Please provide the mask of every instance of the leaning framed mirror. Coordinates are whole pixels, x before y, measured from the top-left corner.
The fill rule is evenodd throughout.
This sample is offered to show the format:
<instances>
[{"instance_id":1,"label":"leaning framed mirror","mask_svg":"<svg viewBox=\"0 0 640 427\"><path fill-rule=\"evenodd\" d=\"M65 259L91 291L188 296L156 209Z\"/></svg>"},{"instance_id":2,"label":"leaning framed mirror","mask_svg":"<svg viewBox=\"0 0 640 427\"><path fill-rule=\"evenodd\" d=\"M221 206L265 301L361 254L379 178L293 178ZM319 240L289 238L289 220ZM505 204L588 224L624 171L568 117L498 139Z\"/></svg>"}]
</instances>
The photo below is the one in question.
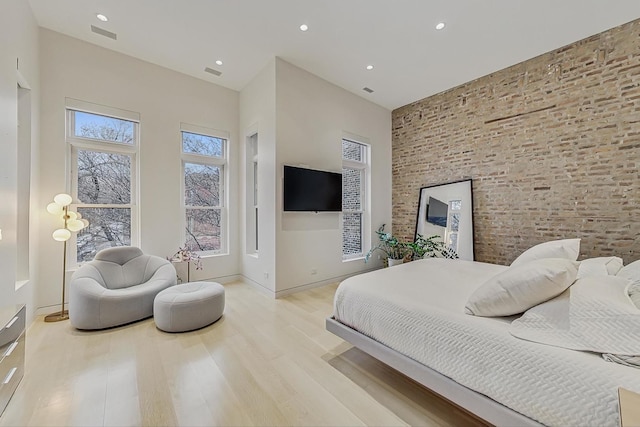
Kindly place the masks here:
<instances>
[{"instance_id":1,"label":"leaning framed mirror","mask_svg":"<svg viewBox=\"0 0 640 427\"><path fill-rule=\"evenodd\" d=\"M447 246L458 254L459 259L474 261L473 222L473 212L472 179L458 181L424 187L420 189L419 201L415 235L419 234L425 237L436 235L440 236Z\"/></svg>"}]
</instances>

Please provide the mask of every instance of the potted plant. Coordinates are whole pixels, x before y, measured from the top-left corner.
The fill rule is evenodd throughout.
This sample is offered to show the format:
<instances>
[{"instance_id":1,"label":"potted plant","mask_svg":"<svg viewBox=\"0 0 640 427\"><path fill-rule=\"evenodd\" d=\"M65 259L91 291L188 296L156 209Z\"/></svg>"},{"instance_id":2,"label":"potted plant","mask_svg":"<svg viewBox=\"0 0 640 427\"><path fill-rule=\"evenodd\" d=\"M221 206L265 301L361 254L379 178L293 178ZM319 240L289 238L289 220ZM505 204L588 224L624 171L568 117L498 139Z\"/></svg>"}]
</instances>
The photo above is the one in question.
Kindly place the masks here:
<instances>
[{"instance_id":1,"label":"potted plant","mask_svg":"<svg viewBox=\"0 0 640 427\"><path fill-rule=\"evenodd\" d=\"M410 250L412 260L421 259L427 257L439 257L453 259L457 259L458 257L457 253L446 245L442 240L441 236L435 235L426 238L419 234L418 233L416 238L413 243L408 243L407 246Z\"/></svg>"},{"instance_id":2,"label":"potted plant","mask_svg":"<svg viewBox=\"0 0 640 427\"><path fill-rule=\"evenodd\" d=\"M192 262L196 270L202 270L202 262L198 253L188 250L186 246L179 248L175 254L167 258L167 260L171 261L176 269L178 283L186 283L190 281L190 266Z\"/></svg>"},{"instance_id":3,"label":"potted plant","mask_svg":"<svg viewBox=\"0 0 640 427\"><path fill-rule=\"evenodd\" d=\"M406 243L400 241L390 233L384 231L385 223L376 232L380 241L378 245L372 248L365 256L365 262L367 262L375 250L380 250L386 254L388 261L388 265L391 266L403 263L405 257L409 251Z\"/></svg>"}]
</instances>

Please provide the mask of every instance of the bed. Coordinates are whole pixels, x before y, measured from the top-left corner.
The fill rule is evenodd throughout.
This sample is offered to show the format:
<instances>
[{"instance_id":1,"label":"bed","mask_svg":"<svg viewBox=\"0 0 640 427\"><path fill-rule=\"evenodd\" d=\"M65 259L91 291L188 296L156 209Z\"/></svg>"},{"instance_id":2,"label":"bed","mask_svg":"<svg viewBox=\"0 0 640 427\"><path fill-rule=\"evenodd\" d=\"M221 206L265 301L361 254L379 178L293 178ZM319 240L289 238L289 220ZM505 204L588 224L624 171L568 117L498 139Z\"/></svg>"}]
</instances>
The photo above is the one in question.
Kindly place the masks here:
<instances>
[{"instance_id":1,"label":"bed","mask_svg":"<svg viewBox=\"0 0 640 427\"><path fill-rule=\"evenodd\" d=\"M336 291L333 316L326 320L327 329L481 418L496 425L616 426L620 424L617 392L620 387L640 393L640 369L604 361L601 354L573 350L517 339L508 330L515 317L480 317L464 314L465 304L472 293L486 280L506 270L509 267L470 261L439 259L425 259L352 277L342 282Z\"/></svg>"}]
</instances>

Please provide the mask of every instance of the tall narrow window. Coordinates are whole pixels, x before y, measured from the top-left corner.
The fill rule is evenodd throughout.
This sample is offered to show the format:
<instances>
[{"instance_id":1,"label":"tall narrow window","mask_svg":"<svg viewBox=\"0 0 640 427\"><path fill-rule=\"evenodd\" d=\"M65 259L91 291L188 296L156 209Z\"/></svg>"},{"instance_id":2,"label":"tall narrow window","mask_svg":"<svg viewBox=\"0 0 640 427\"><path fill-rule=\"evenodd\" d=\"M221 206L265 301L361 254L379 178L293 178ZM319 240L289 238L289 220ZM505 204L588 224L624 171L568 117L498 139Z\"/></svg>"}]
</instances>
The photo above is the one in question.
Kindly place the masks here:
<instances>
[{"instance_id":1,"label":"tall narrow window","mask_svg":"<svg viewBox=\"0 0 640 427\"><path fill-rule=\"evenodd\" d=\"M364 234L366 219L366 185L368 178L368 146L362 143L347 139L342 139L342 153L343 163L342 174L343 190L342 213L342 247L343 259L359 258L363 255L365 244Z\"/></svg>"},{"instance_id":2,"label":"tall narrow window","mask_svg":"<svg viewBox=\"0 0 640 427\"><path fill-rule=\"evenodd\" d=\"M256 133L247 138L247 144L246 148L247 158L246 164L247 170L247 197L246 201L247 205L247 226L246 230L247 236L247 253L258 253L258 134Z\"/></svg>"},{"instance_id":3,"label":"tall narrow window","mask_svg":"<svg viewBox=\"0 0 640 427\"><path fill-rule=\"evenodd\" d=\"M72 172L71 191L77 213L88 220L89 226L78 233L76 239L70 241L71 257L78 263L92 260L97 252L108 247L132 245L137 245L137 233L136 172L136 159L139 143L137 114L123 111L121 116L116 109L72 101L73 106L79 105L88 110L83 111L73 108L67 108L68 126L67 139L70 146Z\"/></svg>"},{"instance_id":4,"label":"tall narrow window","mask_svg":"<svg viewBox=\"0 0 640 427\"><path fill-rule=\"evenodd\" d=\"M17 89L17 107L18 113L17 148L17 229L16 244L17 248L16 267L16 282L17 287L29 280L29 235L30 205L31 163L31 90L18 84Z\"/></svg>"},{"instance_id":5,"label":"tall narrow window","mask_svg":"<svg viewBox=\"0 0 640 427\"><path fill-rule=\"evenodd\" d=\"M213 130L209 130L182 124L182 141L183 186L185 217L185 244L190 251L217 253L224 251L226 215L224 208L225 192L225 175L227 144L227 136Z\"/></svg>"}]
</instances>

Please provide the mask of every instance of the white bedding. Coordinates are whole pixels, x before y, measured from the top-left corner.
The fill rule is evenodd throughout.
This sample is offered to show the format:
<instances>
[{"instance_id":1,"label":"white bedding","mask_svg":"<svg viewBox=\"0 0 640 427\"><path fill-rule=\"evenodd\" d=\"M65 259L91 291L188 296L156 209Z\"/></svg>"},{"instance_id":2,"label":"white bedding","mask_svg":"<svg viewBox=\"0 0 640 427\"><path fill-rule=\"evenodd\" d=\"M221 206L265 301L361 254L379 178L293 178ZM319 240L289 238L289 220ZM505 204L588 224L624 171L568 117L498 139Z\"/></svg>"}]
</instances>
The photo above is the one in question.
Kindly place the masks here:
<instances>
[{"instance_id":1,"label":"white bedding","mask_svg":"<svg viewBox=\"0 0 640 427\"><path fill-rule=\"evenodd\" d=\"M627 290L630 282L625 278L613 276L589 276L577 280L573 285L560 295L530 309L520 318L512 322L510 329L511 334L519 338L569 349L588 351L613 355L640 356L640 311L629 298Z\"/></svg>"},{"instance_id":2,"label":"white bedding","mask_svg":"<svg viewBox=\"0 0 640 427\"><path fill-rule=\"evenodd\" d=\"M546 425L569 426L619 426L617 388L621 386L640 393L640 370L604 361L599 354L575 351L521 340L510 335L509 326L513 318L482 318L464 314L464 306L471 293L488 278L502 271L508 267L461 260L427 259L348 278L340 285L335 295L334 316L338 321L443 374L471 389L481 393L526 416Z\"/></svg>"}]
</instances>

